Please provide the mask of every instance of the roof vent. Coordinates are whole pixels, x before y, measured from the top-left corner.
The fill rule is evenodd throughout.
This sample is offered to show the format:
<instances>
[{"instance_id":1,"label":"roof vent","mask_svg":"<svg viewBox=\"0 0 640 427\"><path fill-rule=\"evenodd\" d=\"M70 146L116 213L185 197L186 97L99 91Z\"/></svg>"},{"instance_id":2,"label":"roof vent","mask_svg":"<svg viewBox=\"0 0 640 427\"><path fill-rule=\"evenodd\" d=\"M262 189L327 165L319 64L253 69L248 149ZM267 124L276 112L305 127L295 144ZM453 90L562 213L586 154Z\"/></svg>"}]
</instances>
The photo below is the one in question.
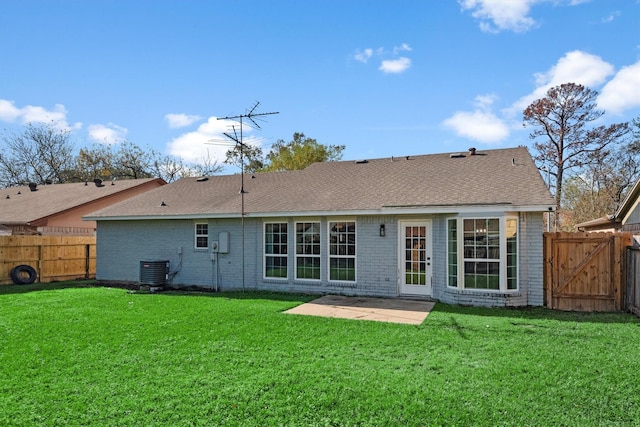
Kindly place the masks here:
<instances>
[{"instance_id":1,"label":"roof vent","mask_svg":"<svg viewBox=\"0 0 640 427\"><path fill-rule=\"evenodd\" d=\"M466 156L462 153L451 153L450 156L450 158L465 158Z\"/></svg>"},{"instance_id":2,"label":"roof vent","mask_svg":"<svg viewBox=\"0 0 640 427\"><path fill-rule=\"evenodd\" d=\"M197 177L197 182L203 182L208 181L209 178L207 177L199 177L198 179Z\"/></svg>"},{"instance_id":3,"label":"roof vent","mask_svg":"<svg viewBox=\"0 0 640 427\"><path fill-rule=\"evenodd\" d=\"M364 159L360 160L356 160L355 163L358 164L364 164L368 163L368 160Z\"/></svg>"},{"instance_id":4,"label":"roof vent","mask_svg":"<svg viewBox=\"0 0 640 427\"><path fill-rule=\"evenodd\" d=\"M37 191L37 184L32 182L31 181L28 185L30 189L30 191L35 192L33 191Z\"/></svg>"},{"instance_id":5,"label":"roof vent","mask_svg":"<svg viewBox=\"0 0 640 427\"><path fill-rule=\"evenodd\" d=\"M472 147L468 149L470 157L471 156L477 155L476 154L476 148L474 147Z\"/></svg>"},{"instance_id":6,"label":"roof vent","mask_svg":"<svg viewBox=\"0 0 640 427\"><path fill-rule=\"evenodd\" d=\"M103 181L101 179L97 178L93 180L95 181L94 182L97 188L98 187L103 187L104 185L103 186Z\"/></svg>"},{"instance_id":7,"label":"roof vent","mask_svg":"<svg viewBox=\"0 0 640 427\"><path fill-rule=\"evenodd\" d=\"M53 182L51 179L46 179L45 182L46 185L50 185L54 183Z\"/></svg>"}]
</instances>

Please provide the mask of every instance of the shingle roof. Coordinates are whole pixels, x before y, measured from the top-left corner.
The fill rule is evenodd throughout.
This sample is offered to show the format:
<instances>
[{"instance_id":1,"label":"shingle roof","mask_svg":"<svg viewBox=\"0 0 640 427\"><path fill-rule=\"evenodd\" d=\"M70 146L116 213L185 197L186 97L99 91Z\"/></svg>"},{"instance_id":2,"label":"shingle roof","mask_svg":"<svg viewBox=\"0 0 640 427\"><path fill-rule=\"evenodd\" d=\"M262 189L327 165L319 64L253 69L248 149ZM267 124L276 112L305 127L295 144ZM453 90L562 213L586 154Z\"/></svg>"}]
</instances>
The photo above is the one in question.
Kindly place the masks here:
<instances>
[{"instance_id":1,"label":"shingle roof","mask_svg":"<svg viewBox=\"0 0 640 427\"><path fill-rule=\"evenodd\" d=\"M105 182L100 188L93 182L87 182L45 185L38 185L35 191L31 191L29 186L12 187L0 189L0 223L7 224L25 224L102 199L158 179L154 178L143 179L121 180L113 182Z\"/></svg>"},{"instance_id":2,"label":"shingle roof","mask_svg":"<svg viewBox=\"0 0 640 427\"><path fill-rule=\"evenodd\" d=\"M546 211L555 204L526 148L519 148L479 151L473 156L466 153L459 157L448 154L438 154L378 159L358 162L348 161L316 163L301 171L292 171L244 174L245 201L245 213L254 216L363 212L389 212L407 209L435 212L439 208L503 205L513 209ZM240 186L242 177L238 174L203 178L185 178L89 215L87 219L210 217L239 216L241 208Z\"/></svg>"}]
</instances>

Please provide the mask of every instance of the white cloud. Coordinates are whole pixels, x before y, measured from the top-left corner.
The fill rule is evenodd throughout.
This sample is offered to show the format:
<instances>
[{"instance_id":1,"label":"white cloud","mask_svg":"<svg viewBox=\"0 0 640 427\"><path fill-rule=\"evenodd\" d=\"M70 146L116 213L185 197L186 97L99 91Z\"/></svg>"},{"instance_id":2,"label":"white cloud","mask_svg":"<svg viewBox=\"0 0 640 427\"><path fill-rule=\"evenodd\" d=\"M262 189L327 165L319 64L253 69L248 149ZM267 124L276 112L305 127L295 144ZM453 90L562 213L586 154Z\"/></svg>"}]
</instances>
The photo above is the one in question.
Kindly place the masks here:
<instances>
[{"instance_id":1,"label":"white cloud","mask_svg":"<svg viewBox=\"0 0 640 427\"><path fill-rule=\"evenodd\" d=\"M462 111L457 112L451 117L447 119L443 122L444 126L450 128L458 135L477 141L485 143L497 143L509 136L509 129L502 119L498 117L491 111L491 107L496 99L495 94L476 96L476 110L468 112Z\"/></svg>"},{"instance_id":2,"label":"white cloud","mask_svg":"<svg viewBox=\"0 0 640 427\"><path fill-rule=\"evenodd\" d=\"M502 120L495 116L493 113L477 110L472 112L457 112L451 117L445 120L443 124L454 131L457 135L465 137L469 139L485 143L496 143L505 139L509 134L509 130Z\"/></svg>"},{"instance_id":3,"label":"white cloud","mask_svg":"<svg viewBox=\"0 0 640 427\"><path fill-rule=\"evenodd\" d=\"M353 55L353 58L358 61L365 64L372 58L376 58L380 60L380 66L377 68L384 73L401 73L407 70L411 65L411 59L405 56L397 56L402 52L410 52L413 50L407 43L403 43L399 46L396 46L390 51L382 47L377 49L367 48L363 50L358 49Z\"/></svg>"},{"instance_id":4,"label":"white cloud","mask_svg":"<svg viewBox=\"0 0 640 427\"><path fill-rule=\"evenodd\" d=\"M495 94L488 94L484 95L480 95L476 97L475 102L476 106L480 109L484 110L488 110L493 104L496 101L497 97Z\"/></svg>"},{"instance_id":5,"label":"white cloud","mask_svg":"<svg viewBox=\"0 0 640 427\"><path fill-rule=\"evenodd\" d=\"M232 125L238 129L238 122L227 120L219 120L215 117L210 117L207 121L199 126L196 131L186 133L179 136L170 141L167 145L167 153L181 158L187 162L199 162L205 158L210 158L216 160L221 163L225 160L227 151L233 147L233 142L223 134L225 133L233 134ZM260 141L248 134L246 126L243 133L243 143L253 145L259 145Z\"/></svg>"},{"instance_id":6,"label":"white cloud","mask_svg":"<svg viewBox=\"0 0 640 427\"><path fill-rule=\"evenodd\" d=\"M407 43L403 43L401 46L397 46L393 48L393 54L395 55L401 52L405 51L409 52L413 50Z\"/></svg>"},{"instance_id":7,"label":"white cloud","mask_svg":"<svg viewBox=\"0 0 640 427\"><path fill-rule=\"evenodd\" d=\"M620 16L620 11L615 11L613 12L601 20L602 23L610 23L612 22Z\"/></svg>"},{"instance_id":8,"label":"white cloud","mask_svg":"<svg viewBox=\"0 0 640 427\"><path fill-rule=\"evenodd\" d=\"M88 126L88 133L90 138L98 142L109 144L115 144L123 141L128 131L126 128L117 125L112 123L108 123L107 125L97 124L93 124Z\"/></svg>"},{"instance_id":9,"label":"white cloud","mask_svg":"<svg viewBox=\"0 0 640 427\"><path fill-rule=\"evenodd\" d=\"M496 33L505 30L509 30L515 32L526 32L536 24L534 20L529 15L531 6L541 0L458 0L463 11L471 11L472 16L480 21L480 27L483 32L491 32Z\"/></svg>"},{"instance_id":10,"label":"white cloud","mask_svg":"<svg viewBox=\"0 0 640 427\"><path fill-rule=\"evenodd\" d=\"M166 119L170 128L179 128L188 126L202 119L203 117L196 115L189 115L181 113L179 114L174 114L170 113L165 115L165 119Z\"/></svg>"},{"instance_id":11,"label":"white cloud","mask_svg":"<svg viewBox=\"0 0 640 427\"><path fill-rule=\"evenodd\" d=\"M411 65L411 59L405 57L401 57L396 59L390 60L383 60L379 68L382 72L387 73L401 73L407 70Z\"/></svg>"},{"instance_id":12,"label":"white cloud","mask_svg":"<svg viewBox=\"0 0 640 427\"><path fill-rule=\"evenodd\" d=\"M63 129L78 129L83 126L80 122L70 125L67 121L67 111L63 104L56 104L52 110L48 110L40 106L27 105L21 108L15 106L14 101L0 99L0 120L6 122L12 123L17 121L22 124L33 123L51 123L56 127Z\"/></svg>"},{"instance_id":13,"label":"white cloud","mask_svg":"<svg viewBox=\"0 0 640 427\"><path fill-rule=\"evenodd\" d=\"M577 50L566 53L548 72L535 74L536 86L533 92L521 98L513 104L510 110L511 114L519 114L529 105L536 100L544 97L548 89L566 83L575 83L590 87L598 86L605 82L607 78L613 73L614 69L612 65L603 60L598 56Z\"/></svg>"},{"instance_id":14,"label":"white cloud","mask_svg":"<svg viewBox=\"0 0 640 427\"><path fill-rule=\"evenodd\" d=\"M371 58L373 54L373 50L372 48L367 48L362 51L358 50L354 55L354 58L358 61L363 63L367 63L370 58Z\"/></svg>"},{"instance_id":15,"label":"white cloud","mask_svg":"<svg viewBox=\"0 0 640 427\"><path fill-rule=\"evenodd\" d=\"M566 53L547 73L538 73L535 75L538 85L544 88L545 93L549 87L557 86L563 83L572 82L589 86L595 86L603 83L614 71L614 67L598 56L581 51L577 50Z\"/></svg>"},{"instance_id":16,"label":"white cloud","mask_svg":"<svg viewBox=\"0 0 640 427\"><path fill-rule=\"evenodd\" d=\"M623 68L604 86L598 98L597 104L599 108L615 114L618 114L628 109L640 106L640 60L634 64Z\"/></svg>"},{"instance_id":17,"label":"white cloud","mask_svg":"<svg viewBox=\"0 0 640 427\"><path fill-rule=\"evenodd\" d=\"M21 111L15 106L13 101L3 100L5 99L0 99L0 120L7 122L14 122L21 115Z\"/></svg>"}]
</instances>

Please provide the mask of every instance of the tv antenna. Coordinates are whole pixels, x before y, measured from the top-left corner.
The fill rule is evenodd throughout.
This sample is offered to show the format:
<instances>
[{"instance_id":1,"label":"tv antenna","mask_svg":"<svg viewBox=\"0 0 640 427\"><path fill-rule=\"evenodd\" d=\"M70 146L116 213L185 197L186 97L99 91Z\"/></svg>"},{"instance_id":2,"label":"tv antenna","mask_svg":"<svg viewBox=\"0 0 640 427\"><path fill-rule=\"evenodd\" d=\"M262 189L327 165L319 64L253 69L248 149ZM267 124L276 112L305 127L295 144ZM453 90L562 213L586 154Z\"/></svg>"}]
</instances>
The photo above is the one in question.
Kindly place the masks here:
<instances>
[{"instance_id":1,"label":"tv antenna","mask_svg":"<svg viewBox=\"0 0 640 427\"><path fill-rule=\"evenodd\" d=\"M246 214L244 196L246 192L244 188L244 152L247 146L244 142L243 137L243 125L246 118L250 123L250 127L254 129L260 130L261 128L257 121L265 116L279 114L279 112L270 112L260 113L256 111L261 102L257 101L248 109L246 113L232 116L220 117L216 120L233 120L239 122L239 133L236 129L236 125L232 125L232 133L223 132L223 135L227 137L230 141L235 147L239 149L241 169L241 186L240 190L241 200L241 217L242 239L242 290L245 291L245 226L244 219ZM220 141L210 140L209 141L215 143Z\"/></svg>"}]
</instances>

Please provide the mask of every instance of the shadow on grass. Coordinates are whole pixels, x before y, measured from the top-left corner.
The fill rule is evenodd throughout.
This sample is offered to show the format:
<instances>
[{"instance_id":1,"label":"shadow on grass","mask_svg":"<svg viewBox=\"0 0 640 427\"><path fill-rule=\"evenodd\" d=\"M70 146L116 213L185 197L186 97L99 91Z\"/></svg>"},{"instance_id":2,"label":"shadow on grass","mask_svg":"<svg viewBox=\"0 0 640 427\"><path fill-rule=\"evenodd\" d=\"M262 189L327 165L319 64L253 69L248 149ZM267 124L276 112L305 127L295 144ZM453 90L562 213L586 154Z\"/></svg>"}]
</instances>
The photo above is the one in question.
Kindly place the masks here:
<instances>
[{"instance_id":1,"label":"shadow on grass","mask_svg":"<svg viewBox=\"0 0 640 427\"><path fill-rule=\"evenodd\" d=\"M450 305L441 303L437 303L432 312L437 312L445 314L467 315L478 316L508 318L523 320L549 320L573 322L616 323L637 323L640 327L640 320L631 314L620 312L583 312L554 310L543 307L516 307L502 308L504 307L492 308Z\"/></svg>"},{"instance_id":2,"label":"shadow on grass","mask_svg":"<svg viewBox=\"0 0 640 427\"><path fill-rule=\"evenodd\" d=\"M75 288L86 288L95 287L96 280L82 280L80 281L66 281L58 282L38 283L18 285L0 285L0 295L17 294L41 291Z\"/></svg>"},{"instance_id":3,"label":"shadow on grass","mask_svg":"<svg viewBox=\"0 0 640 427\"><path fill-rule=\"evenodd\" d=\"M0 295L17 294L42 291L81 288L117 288L126 290L131 293L168 296L193 296L245 300L254 300L259 299L279 301L301 302L302 303L310 301L319 297L319 295L286 293L254 290L240 291L224 291L218 292L204 288L194 287L179 289L169 289L158 292L151 292L142 288L136 284L129 283L111 282L91 280L80 280L76 281L69 281L42 283L37 283L26 285L0 285Z\"/></svg>"},{"instance_id":4,"label":"shadow on grass","mask_svg":"<svg viewBox=\"0 0 640 427\"><path fill-rule=\"evenodd\" d=\"M269 300L305 303L318 298L323 295L315 294L299 294L258 290L236 291L225 291L217 292L203 288L170 289L159 292L151 292L147 290L141 290L138 285L87 280L41 283L36 283L28 285L0 285L0 295L16 294L41 291L80 288L110 287L124 289L131 293L168 296L191 296L243 300ZM539 307L492 308L451 305L438 302L430 312L454 315L465 315L508 318L523 320L551 320L573 322L615 323L637 323L640 327L640 319L628 313L616 312L597 313L589 312L568 312ZM425 322L429 321L428 317Z\"/></svg>"}]
</instances>

